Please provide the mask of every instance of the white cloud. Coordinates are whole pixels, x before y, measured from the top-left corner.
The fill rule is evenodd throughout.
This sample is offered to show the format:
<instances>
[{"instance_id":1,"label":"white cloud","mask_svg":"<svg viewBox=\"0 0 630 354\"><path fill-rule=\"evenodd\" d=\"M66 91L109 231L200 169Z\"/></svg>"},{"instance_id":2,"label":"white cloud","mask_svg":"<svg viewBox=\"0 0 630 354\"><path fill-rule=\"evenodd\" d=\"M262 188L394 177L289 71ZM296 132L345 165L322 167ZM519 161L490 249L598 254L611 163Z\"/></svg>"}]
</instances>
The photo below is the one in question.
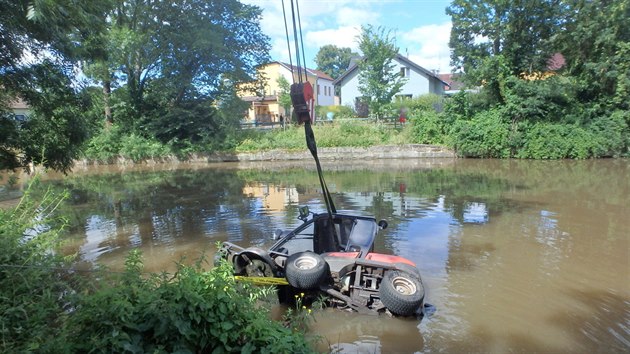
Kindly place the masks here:
<instances>
[{"instance_id":1,"label":"white cloud","mask_svg":"<svg viewBox=\"0 0 630 354\"><path fill-rule=\"evenodd\" d=\"M306 34L306 41L310 46L318 48L330 44L340 47L348 47L356 51L358 46L356 38L360 33L360 28L357 26L353 27L349 26L341 27L335 29L330 29L319 31L311 31Z\"/></svg>"},{"instance_id":2,"label":"white cloud","mask_svg":"<svg viewBox=\"0 0 630 354\"><path fill-rule=\"evenodd\" d=\"M448 45L451 27L451 22L444 22L446 23L435 25L428 25L414 28L404 33L399 36L399 43L403 56L408 50L410 59L419 65L430 70L437 70L440 72L450 72L450 49Z\"/></svg>"},{"instance_id":3,"label":"white cloud","mask_svg":"<svg viewBox=\"0 0 630 354\"><path fill-rule=\"evenodd\" d=\"M379 19L380 15L378 12L372 11L368 8L361 9L357 8L343 7L336 11L337 24L341 27L345 27L352 26L359 27L363 24L373 23L377 23Z\"/></svg>"}]
</instances>

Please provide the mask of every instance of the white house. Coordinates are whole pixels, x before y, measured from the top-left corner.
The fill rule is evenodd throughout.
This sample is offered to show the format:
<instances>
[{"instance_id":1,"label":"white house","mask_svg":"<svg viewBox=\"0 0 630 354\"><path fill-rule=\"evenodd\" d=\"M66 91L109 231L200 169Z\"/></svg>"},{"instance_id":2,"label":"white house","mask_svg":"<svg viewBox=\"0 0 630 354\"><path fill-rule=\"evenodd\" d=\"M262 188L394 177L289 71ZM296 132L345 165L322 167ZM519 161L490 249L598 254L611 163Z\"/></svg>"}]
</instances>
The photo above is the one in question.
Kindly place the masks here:
<instances>
[{"instance_id":1,"label":"white house","mask_svg":"<svg viewBox=\"0 0 630 354\"><path fill-rule=\"evenodd\" d=\"M412 97L431 93L440 95L444 93L444 86L448 84L441 80L438 75L416 64L404 56L397 54L393 61L395 65L395 70L408 79L396 97ZM363 96L359 90L359 72L358 63L353 63L348 70L334 81L334 85L340 87L340 104L354 107L356 99Z\"/></svg>"}]
</instances>

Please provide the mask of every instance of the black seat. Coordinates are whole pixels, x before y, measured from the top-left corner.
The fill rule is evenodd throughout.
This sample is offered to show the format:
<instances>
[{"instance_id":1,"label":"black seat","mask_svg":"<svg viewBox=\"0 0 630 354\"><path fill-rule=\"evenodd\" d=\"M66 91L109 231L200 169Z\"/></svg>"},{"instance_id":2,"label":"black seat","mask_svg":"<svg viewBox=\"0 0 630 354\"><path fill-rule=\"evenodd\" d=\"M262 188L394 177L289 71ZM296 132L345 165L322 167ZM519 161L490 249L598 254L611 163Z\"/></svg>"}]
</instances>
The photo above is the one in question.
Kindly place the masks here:
<instances>
[{"instance_id":1,"label":"black seat","mask_svg":"<svg viewBox=\"0 0 630 354\"><path fill-rule=\"evenodd\" d=\"M354 227L353 228L345 250L347 252L359 251L362 256L368 253L373 250L374 239L376 234L376 229L377 225L373 222L368 220L357 219Z\"/></svg>"}]
</instances>

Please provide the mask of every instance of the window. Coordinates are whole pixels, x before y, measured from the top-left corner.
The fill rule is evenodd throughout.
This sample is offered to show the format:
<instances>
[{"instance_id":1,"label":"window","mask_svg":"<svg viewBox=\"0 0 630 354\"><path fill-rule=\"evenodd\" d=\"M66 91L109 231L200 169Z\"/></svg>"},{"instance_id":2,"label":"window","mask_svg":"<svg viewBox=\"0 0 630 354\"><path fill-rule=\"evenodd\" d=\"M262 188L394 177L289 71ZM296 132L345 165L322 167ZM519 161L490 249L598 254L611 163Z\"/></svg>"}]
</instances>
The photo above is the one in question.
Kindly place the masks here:
<instances>
[{"instance_id":1,"label":"window","mask_svg":"<svg viewBox=\"0 0 630 354\"><path fill-rule=\"evenodd\" d=\"M319 95L321 92L320 86L321 85L317 84L317 94Z\"/></svg>"},{"instance_id":2,"label":"window","mask_svg":"<svg viewBox=\"0 0 630 354\"><path fill-rule=\"evenodd\" d=\"M409 77L410 75L410 68L408 67L401 67L400 72L401 77Z\"/></svg>"}]
</instances>

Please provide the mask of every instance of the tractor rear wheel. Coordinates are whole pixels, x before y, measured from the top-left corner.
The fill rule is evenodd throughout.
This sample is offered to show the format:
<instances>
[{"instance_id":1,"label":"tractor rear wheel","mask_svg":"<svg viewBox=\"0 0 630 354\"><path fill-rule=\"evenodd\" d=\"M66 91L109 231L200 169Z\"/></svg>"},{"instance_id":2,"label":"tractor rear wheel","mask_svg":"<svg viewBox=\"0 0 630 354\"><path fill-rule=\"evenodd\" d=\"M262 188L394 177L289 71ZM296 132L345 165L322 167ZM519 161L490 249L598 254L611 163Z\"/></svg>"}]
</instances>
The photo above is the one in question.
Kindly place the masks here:
<instances>
[{"instance_id":1,"label":"tractor rear wheel","mask_svg":"<svg viewBox=\"0 0 630 354\"><path fill-rule=\"evenodd\" d=\"M400 271L387 271L384 276L380 284L379 291L380 300L387 309L392 313L396 315L406 316L413 315L422 305L424 298L424 288L420 279L414 275Z\"/></svg>"},{"instance_id":2,"label":"tractor rear wheel","mask_svg":"<svg viewBox=\"0 0 630 354\"><path fill-rule=\"evenodd\" d=\"M317 288L329 275L329 267L327 262L320 255L308 251L296 253L288 257L285 268L287 281L292 286L298 289L308 290Z\"/></svg>"}]
</instances>

